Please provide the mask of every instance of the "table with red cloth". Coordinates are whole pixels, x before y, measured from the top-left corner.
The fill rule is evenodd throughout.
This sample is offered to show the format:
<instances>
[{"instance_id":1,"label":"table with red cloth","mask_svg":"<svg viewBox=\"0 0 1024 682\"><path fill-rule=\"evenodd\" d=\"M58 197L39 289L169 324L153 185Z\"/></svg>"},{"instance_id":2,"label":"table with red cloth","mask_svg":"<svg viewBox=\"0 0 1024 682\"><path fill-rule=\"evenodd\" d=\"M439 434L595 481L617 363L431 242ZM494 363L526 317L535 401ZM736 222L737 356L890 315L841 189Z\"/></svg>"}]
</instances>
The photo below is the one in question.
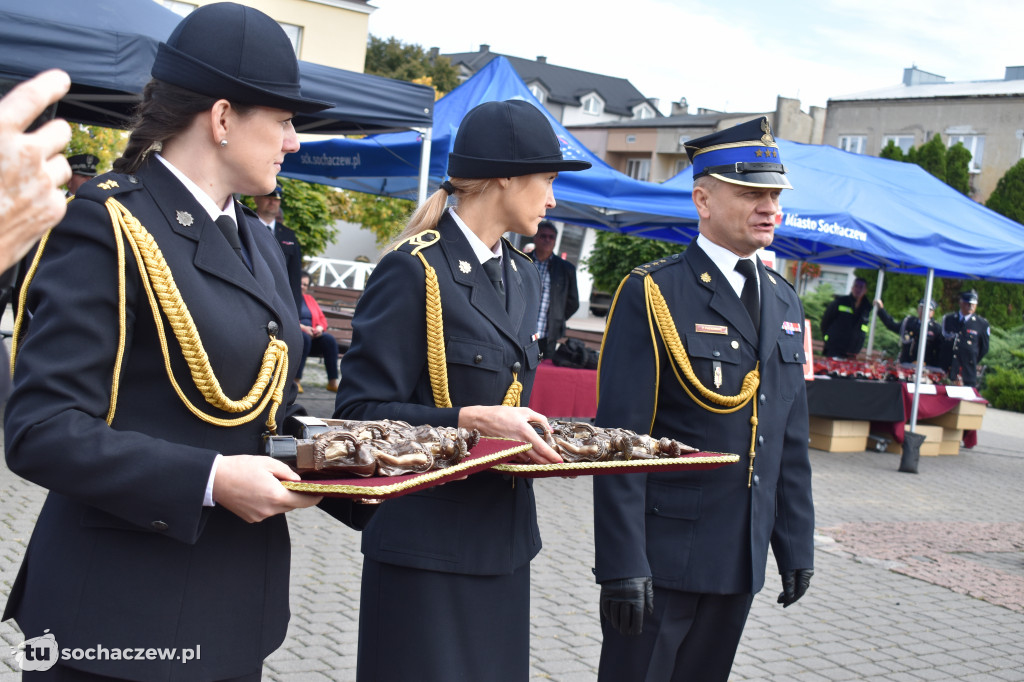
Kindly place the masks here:
<instances>
[{"instance_id":1,"label":"table with red cloth","mask_svg":"<svg viewBox=\"0 0 1024 682\"><path fill-rule=\"evenodd\" d=\"M906 382L858 380L845 378L833 379L818 379L807 382L808 407L810 416L867 421L872 422L872 432L890 435L898 442L903 442L905 424L912 412L913 393ZM921 393L918 406L918 420L932 418L953 410L961 400L946 395L946 386L935 384L936 394ZM977 431L965 429L963 437L964 447L971 448L977 444Z\"/></svg>"},{"instance_id":2,"label":"table with red cloth","mask_svg":"<svg viewBox=\"0 0 1024 682\"><path fill-rule=\"evenodd\" d=\"M591 419L596 416L596 401L597 370L577 369L556 366L550 359L545 359L538 365L529 403L530 408L550 418L574 418Z\"/></svg>"}]
</instances>

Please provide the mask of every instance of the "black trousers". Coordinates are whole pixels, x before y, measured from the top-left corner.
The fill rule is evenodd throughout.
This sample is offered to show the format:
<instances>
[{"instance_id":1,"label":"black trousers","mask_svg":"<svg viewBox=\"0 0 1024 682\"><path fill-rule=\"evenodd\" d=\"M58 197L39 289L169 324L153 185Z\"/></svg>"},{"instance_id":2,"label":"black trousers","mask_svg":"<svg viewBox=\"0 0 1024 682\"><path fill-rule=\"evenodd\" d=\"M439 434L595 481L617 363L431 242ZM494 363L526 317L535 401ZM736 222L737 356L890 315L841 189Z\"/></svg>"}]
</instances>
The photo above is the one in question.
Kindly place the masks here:
<instances>
[{"instance_id":1,"label":"black trousers","mask_svg":"<svg viewBox=\"0 0 1024 682\"><path fill-rule=\"evenodd\" d=\"M753 594L725 595L691 593L654 587L654 614L645 614L642 633L636 636L623 636L602 617L603 642L599 667L598 682L727 682L738 645L753 598Z\"/></svg>"}]
</instances>

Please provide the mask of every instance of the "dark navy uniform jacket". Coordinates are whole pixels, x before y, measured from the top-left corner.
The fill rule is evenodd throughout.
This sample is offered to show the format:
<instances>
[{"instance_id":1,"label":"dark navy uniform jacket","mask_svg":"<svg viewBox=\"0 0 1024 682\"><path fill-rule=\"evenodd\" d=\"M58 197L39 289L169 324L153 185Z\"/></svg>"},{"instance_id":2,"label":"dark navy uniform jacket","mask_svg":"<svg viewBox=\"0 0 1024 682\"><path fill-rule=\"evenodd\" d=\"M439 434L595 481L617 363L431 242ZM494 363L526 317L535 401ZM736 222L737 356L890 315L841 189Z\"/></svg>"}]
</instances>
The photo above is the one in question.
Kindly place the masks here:
<instances>
[{"instance_id":1,"label":"dark navy uniform jacket","mask_svg":"<svg viewBox=\"0 0 1024 682\"><path fill-rule=\"evenodd\" d=\"M301 274L303 270L303 258L301 246L294 231L276 220L274 230L274 235L280 245L285 258L289 286L291 287L295 301L297 311L301 311L302 302L301 281Z\"/></svg>"},{"instance_id":2,"label":"dark navy uniform jacket","mask_svg":"<svg viewBox=\"0 0 1024 682\"><path fill-rule=\"evenodd\" d=\"M187 665L170 661L72 661L73 666L101 674L140 679L222 679L260 671L261 661L284 640L288 618L289 536L282 514L250 525L221 506L202 506L215 455L258 454L268 410L244 426L224 427L198 420L179 399L167 376L153 318L134 257L126 246L126 335L114 420L107 424L121 326L118 315L118 262L110 216L103 202L111 195L124 204L151 234L167 262L225 394L234 399L243 397L255 381L271 331L288 344L289 379L277 422L282 423L296 395L291 379L302 349L296 312L280 247L250 211L235 210L246 223L240 233L255 269L251 274L203 208L169 170L153 158L135 176L107 173L81 187L61 224L52 231L28 293L27 308L33 315L21 338L5 424L7 464L13 472L49 490L3 617L14 617L28 638L49 629L61 647L201 647L201 657ZM191 402L211 415L233 417L207 404L194 385L175 337L163 317L174 377Z\"/></svg>"},{"instance_id":3,"label":"dark navy uniform jacket","mask_svg":"<svg viewBox=\"0 0 1024 682\"><path fill-rule=\"evenodd\" d=\"M539 306L539 277L532 261L503 242L504 279L509 310L500 302L477 257L453 218L445 214L437 227L438 241L420 251L437 273L443 310L444 340L452 408L436 408L427 369L425 268L408 243L382 258L370 278L353 317L352 348L343 356L335 417L364 420L387 418L437 426L457 426L459 406L501 404L515 372L523 386L521 405L527 406L540 353L534 336ZM540 544L532 486L528 480L511 481L499 474L486 473L384 502L362 535L363 554L382 563L461 574L498 575L513 573L539 552Z\"/></svg>"},{"instance_id":4,"label":"dark navy uniform jacket","mask_svg":"<svg viewBox=\"0 0 1024 682\"><path fill-rule=\"evenodd\" d=\"M892 331L900 335L901 349L898 362L903 363L917 363L920 323L920 318L913 315L906 316L901 322L897 323L883 307L878 311L878 315L884 325ZM925 365L939 367L941 347L943 338L940 325L933 320L929 320L924 360Z\"/></svg>"},{"instance_id":5,"label":"dark navy uniform jacket","mask_svg":"<svg viewBox=\"0 0 1024 682\"><path fill-rule=\"evenodd\" d=\"M685 252L634 270L621 285L610 314L600 364L597 424L677 439L701 450L739 454L741 461L715 470L595 476L594 493L597 581L652 575L657 586L691 592L723 594L755 593L763 587L769 542L780 570L813 568L813 511L808 446L808 418L803 369L804 316L797 294L781 275L758 264L761 298L761 333L758 339L750 318L729 282L694 241ZM756 393L758 421L753 482L748 489L751 403L731 414L714 414L695 404L679 384L658 330L649 323L643 290L646 277L659 285L697 377L707 388L724 395L740 394L743 377L760 361L760 386ZM722 386L715 388L716 363L720 367Z\"/></svg>"},{"instance_id":6,"label":"dark navy uniform jacket","mask_svg":"<svg viewBox=\"0 0 1024 682\"><path fill-rule=\"evenodd\" d=\"M955 379L958 375L962 375L963 385L974 387L977 383L977 365L988 352L990 337L990 327L988 321L975 313L961 321L959 312L952 312L945 315L942 322L942 331L944 338L942 360L942 366L951 378Z\"/></svg>"}]
</instances>

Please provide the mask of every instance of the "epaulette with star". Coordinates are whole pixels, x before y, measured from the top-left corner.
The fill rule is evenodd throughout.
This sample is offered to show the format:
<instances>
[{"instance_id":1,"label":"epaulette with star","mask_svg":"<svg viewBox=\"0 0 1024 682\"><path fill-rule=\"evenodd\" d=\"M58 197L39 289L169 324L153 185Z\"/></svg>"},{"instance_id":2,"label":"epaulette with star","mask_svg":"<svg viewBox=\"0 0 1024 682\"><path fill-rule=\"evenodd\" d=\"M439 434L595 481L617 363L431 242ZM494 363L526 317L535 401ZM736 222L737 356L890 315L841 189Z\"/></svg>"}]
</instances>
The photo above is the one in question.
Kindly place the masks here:
<instances>
[{"instance_id":1,"label":"epaulette with star","mask_svg":"<svg viewBox=\"0 0 1024 682\"><path fill-rule=\"evenodd\" d=\"M777 284L780 280L790 287L795 292L795 288L782 274L766 265L765 268L768 274L768 278L773 284Z\"/></svg>"},{"instance_id":2,"label":"epaulette with star","mask_svg":"<svg viewBox=\"0 0 1024 682\"><path fill-rule=\"evenodd\" d=\"M76 192L76 198L92 200L102 204L110 197L138 190L143 188L143 183L136 175L110 172L96 177L82 185Z\"/></svg>"},{"instance_id":3,"label":"epaulette with star","mask_svg":"<svg viewBox=\"0 0 1024 682\"><path fill-rule=\"evenodd\" d=\"M681 257L682 253L677 253L644 264L636 267L630 273L641 276L646 276L655 272L667 266L677 263Z\"/></svg>"},{"instance_id":4,"label":"epaulette with star","mask_svg":"<svg viewBox=\"0 0 1024 682\"><path fill-rule=\"evenodd\" d=\"M436 230L426 230L406 239L394 247L393 251L401 251L415 255L421 250L440 242L440 233Z\"/></svg>"}]
</instances>

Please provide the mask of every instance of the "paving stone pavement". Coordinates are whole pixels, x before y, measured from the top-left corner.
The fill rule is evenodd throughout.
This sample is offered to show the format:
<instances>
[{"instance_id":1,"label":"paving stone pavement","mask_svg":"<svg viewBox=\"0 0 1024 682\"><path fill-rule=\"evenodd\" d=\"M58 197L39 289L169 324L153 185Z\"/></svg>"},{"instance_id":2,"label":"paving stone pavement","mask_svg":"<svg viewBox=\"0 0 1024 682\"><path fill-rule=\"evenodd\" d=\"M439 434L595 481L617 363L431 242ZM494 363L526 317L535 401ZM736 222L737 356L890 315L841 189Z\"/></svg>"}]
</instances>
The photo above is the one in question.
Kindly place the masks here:
<instances>
[{"instance_id":1,"label":"paving stone pavement","mask_svg":"<svg viewBox=\"0 0 1024 682\"><path fill-rule=\"evenodd\" d=\"M922 457L918 475L898 473L898 454L812 452L818 532L815 573L809 592L800 602L784 610L774 602L779 590L773 558L769 557L767 586L755 599L734 666L732 680L796 681L883 680L1024 680L1024 602L1019 591L1024 573L1024 494L1024 416L989 409L977 447L958 456ZM544 548L532 565L530 680L594 681L601 643L597 612L598 589L590 571L593 557L590 479L583 477L572 480L546 479L535 482ZM293 615L286 642L266 661L263 678L271 682L346 681L354 679L360 565L359 536L314 508L290 514L293 550L291 597ZM6 598L45 494L0 466L0 600ZM322 368L310 362L301 399L312 415L329 415L334 397L325 391ZM12 622L0 624L0 682L19 680L9 649L23 639Z\"/></svg>"}]
</instances>

